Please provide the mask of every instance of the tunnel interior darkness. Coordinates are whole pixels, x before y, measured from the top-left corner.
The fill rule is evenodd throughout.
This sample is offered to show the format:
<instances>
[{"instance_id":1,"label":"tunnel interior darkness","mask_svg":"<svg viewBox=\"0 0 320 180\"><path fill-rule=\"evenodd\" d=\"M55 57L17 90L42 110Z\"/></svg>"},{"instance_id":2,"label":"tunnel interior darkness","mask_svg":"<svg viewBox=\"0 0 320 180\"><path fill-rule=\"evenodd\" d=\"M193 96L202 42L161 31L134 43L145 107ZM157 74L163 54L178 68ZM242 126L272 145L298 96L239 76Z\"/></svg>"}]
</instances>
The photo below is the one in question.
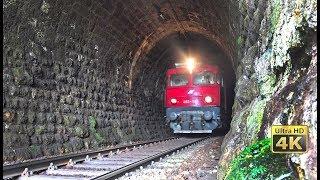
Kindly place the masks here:
<instances>
[{"instance_id":1,"label":"tunnel interior darkness","mask_svg":"<svg viewBox=\"0 0 320 180\"><path fill-rule=\"evenodd\" d=\"M220 68L226 89L227 106L226 107L226 119L229 125L231 120L232 108L234 98L235 76L234 68L232 62L216 43L197 33L187 32L189 33L174 33L160 40L146 55L143 59L139 60L136 68L140 71L133 83L133 91L137 92L140 91L145 96L152 100L155 103L159 105L159 109L162 109L163 116L165 112L164 105L165 75L166 71L171 68L174 68L174 64L178 62L183 62L185 56L191 56L195 58L197 62L204 64L211 64L216 65Z\"/></svg>"}]
</instances>

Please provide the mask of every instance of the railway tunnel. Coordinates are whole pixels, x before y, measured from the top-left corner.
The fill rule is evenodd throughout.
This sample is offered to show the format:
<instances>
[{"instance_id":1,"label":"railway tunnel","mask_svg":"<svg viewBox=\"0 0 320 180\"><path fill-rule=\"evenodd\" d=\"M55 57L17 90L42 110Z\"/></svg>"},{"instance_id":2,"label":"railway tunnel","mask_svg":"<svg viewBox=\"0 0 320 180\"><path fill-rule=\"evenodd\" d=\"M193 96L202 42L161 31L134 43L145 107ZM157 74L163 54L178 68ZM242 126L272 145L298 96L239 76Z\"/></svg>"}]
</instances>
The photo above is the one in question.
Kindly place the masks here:
<instances>
[{"instance_id":1,"label":"railway tunnel","mask_svg":"<svg viewBox=\"0 0 320 180\"><path fill-rule=\"evenodd\" d=\"M162 108L160 109L164 109L164 92L166 84L165 74L169 68L175 68L175 63L185 62L186 57L191 56L195 58L198 63L205 64L214 64L218 66L222 72L222 76L226 89L226 107L228 116L223 119L227 121L226 125L228 126L230 122L233 102L234 94L235 75L231 59L222 51L218 44L208 39L200 34L190 33L174 33L162 39L146 54L146 58L137 63L135 68L139 68L136 78L131 80L133 91L141 91L141 87L144 87L142 92L150 98L161 104Z\"/></svg>"},{"instance_id":2,"label":"railway tunnel","mask_svg":"<svg viewBox=\"0 0 320 180\"><path fill-rule=\"evenodd\" d=\"M315 11L317 3L311 0L301 1L262 0L232 1L228 0L202 1L191 0L179 1L174 0L130 1L99 0L38 1L4 0L3 5L3 158L5 164L46 157L96 149L139 141L168 137L172 134L164 122L163 96L165 85L165 73L182 54L191 53L208 62L217 63L223 70L223 75L227 85L227 112L231 123L221 147L222 153L219 164L220 178L226 176L232 160L246 147L260 139L271 136L268 131L272 124L307 124L310 129L308 152L303 155L294 155L306 176L313 178L316 168L316 97L316 30L317 24Z\"/></svg>"}]
</instances>

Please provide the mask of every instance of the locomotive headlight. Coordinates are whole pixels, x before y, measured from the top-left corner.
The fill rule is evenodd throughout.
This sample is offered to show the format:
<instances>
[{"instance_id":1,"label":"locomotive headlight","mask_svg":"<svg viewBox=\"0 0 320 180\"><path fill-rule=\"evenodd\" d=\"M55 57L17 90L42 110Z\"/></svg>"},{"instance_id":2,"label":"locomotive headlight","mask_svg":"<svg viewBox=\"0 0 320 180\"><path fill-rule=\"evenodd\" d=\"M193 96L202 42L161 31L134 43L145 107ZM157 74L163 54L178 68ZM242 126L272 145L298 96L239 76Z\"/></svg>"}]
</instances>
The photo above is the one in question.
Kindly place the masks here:
<instances>
[{"instance_id":1,"label":"locomotive headlight","mask_svg":"<svg viewBox=\"0 0 320 180\"><path fill-rule=\"evenodd\" d=\"M173 104L176 104L177 102L178 101L174 98L173 98L169 101Z\"/></svg>"},{"instance_id":2,"label":"locomotive headlight","mask_svg":"<svg viewBox=\"0 0 320 180\"><path fill-rule=\"evenodd\" d=\"M210 111L206 111L204 114L204 118L205 120L209 120L212 119L213 116L211 112Z\"/></svg>"},{"instance_id":3,"label":"locomotive headlight","mask_svg":"<svg viewBox=\"0 0 320 180\"><path fill-rule=\"evenodd\" d=\"M194 63L194 58L190 57L188 58L187 59L187 67L191 74L192 72L193 68L194 70L194 65L195 61Z\"/></svg>"},{"instance_id":4,"label":"locomotive headlight","mask_svg":"<svg viewBox=\"0 0 320 180\"><path fill-rule=\"evenodd\" d=\"M212 98L210 96L206 96L205 99L206 104L207 103L211 103L212 102Z\"/></svg>"}]
</instances>

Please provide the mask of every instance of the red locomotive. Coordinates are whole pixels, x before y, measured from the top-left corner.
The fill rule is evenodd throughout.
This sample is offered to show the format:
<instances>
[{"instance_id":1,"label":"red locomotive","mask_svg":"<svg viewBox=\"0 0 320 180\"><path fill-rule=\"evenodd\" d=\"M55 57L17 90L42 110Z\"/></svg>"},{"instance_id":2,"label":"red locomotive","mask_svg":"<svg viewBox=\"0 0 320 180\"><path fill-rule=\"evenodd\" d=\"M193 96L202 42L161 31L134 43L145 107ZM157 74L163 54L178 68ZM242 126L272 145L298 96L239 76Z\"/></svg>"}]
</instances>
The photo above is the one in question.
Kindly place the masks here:
<instances>
[{"instance_id":1,"label":"red locomotive","mask_svg":"<svg viewBox=\"0 0 320 180\"><path fill-rule=\"evenodd\" d=\"M170 69L166 72L167 84L165 94L166 120L170 123L170 127L174 133L211 133L216 129L221 127L222 125L220 113L221 107L225 103L225 99L223 87L223 80L220 75L221 74L218 66L212 65L200 65L194 66L191 61L186 65L176 64L176 68Z\"/></svg>"}]
</instances>

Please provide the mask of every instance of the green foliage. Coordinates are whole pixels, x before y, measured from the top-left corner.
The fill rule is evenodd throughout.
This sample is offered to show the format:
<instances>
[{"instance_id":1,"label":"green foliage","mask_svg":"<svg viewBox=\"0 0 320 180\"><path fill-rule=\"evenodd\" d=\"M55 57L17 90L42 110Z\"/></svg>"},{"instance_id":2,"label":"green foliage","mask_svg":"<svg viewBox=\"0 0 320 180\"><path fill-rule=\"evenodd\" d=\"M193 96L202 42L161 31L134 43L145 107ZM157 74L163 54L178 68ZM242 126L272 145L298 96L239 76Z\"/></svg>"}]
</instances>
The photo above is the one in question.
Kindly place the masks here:
<instances>
[{"instance_id":1,"label":"green foliage","mask_svg":"<svg viewBox=\"0 0 320 180\"><path fill-rule=\"evenodd\" d=\"M280 17L281 11L281 0L273 0L273 4L271 14L271 29L270 29L272 33L274 32L278 23Z\"/></svg>"},{"instance_id":2,"label":"green foliage","mask_svg":"<svg viewBox=\"0 0 320 180\"><path fill-rule=\"evenodd\" d=\"M102 134L96 132L94 135L95 135L95 139L100 143L103 142L104 138L100 135Z\"/></svg>"},{"instance_id":3,"label":"green foliage","mask_svg":"<svg viewBox=\"0 0 320 180\"><path fill-rule=\"evenodd\" d=\"M89 117L89 128L92 135L94 135L94 136L98 143L102 143L104 139L101 135L101 134L97 132L95 128L97 123L96 124L96 119L94 117L90 116Z\"/></svg>"},{"instance_id":4,"label":"green foliage","mask_svg":"<svg viewBox=\"0 0 320 180\"><path fill-rule=\"evenodd\" d=\"M271 139L267 138L259 141L245 148L237 157L233 159L230 169L225 178L225 179L230 180L241 180L248 179L252 180L259 179L274 179L290 172L286 165L286 159L285 155L272 153L270 147L271 143ZM286 179L293 179L292 174Z\"/></svg>"},{"instance_id":5,"label":"green foliage","mask_svg":"<svg viewBox=\"0 0 320 180\"><path fill-rule=\"evenodd\" d=\"M89 127L91 131L95 131L96 121L96 119L94 117L90 116L89 117Z\"/></svg>"},{"instance_id":6,"label":"green foliage","mask_svg":"<svg viewBox=\"0 0 320 180\"><path fill-rule=\"evenodd\" d=\"M239 36L238 37L236 41L238 46L242 46L243 42L244 44L244 39L241 35Z\"/></svg>"}]
</instances>

